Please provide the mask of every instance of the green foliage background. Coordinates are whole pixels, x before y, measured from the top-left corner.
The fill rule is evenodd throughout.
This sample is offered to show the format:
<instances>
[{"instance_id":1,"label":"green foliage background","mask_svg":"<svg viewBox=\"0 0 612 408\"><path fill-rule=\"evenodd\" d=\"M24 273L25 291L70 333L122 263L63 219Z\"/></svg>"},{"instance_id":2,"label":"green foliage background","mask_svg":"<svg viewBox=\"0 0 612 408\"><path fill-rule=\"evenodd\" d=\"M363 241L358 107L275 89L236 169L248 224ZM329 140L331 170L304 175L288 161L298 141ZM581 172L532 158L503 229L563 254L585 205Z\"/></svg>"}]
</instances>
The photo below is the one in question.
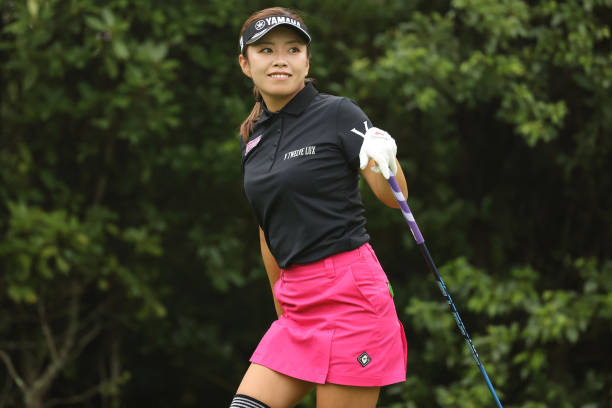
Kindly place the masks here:
<instances>
[{"instance_id":1,"label":"green foliage background","mask_svg":"<svg viewBox=\"0 0 612 408\"><path fill-rule=\"evenodd\" d=\"M411 208L505 407L558 407L603 408L612 406L612 210L612 51L610 35L612 0L462 0L266 1L52 0L3 0L0 4L0 126L0 407L87 406L227 406L247 365L249 355L275 316L271 296L258 250L257 226L242 192L238 127L252 106L251 85L237 67L237 36L243 21L253 11L276 4L302 10L313 36L311 72L320 91L353 97L376 124L394 135L409 186ZM405 326L409 343L408 380L383 390L380 407L492 407L491 397L399 212L383 206L363 188L372 243L394 285L397 310ZM311 395L301 406L315 406Z\"/></svg>"}]
</instances>

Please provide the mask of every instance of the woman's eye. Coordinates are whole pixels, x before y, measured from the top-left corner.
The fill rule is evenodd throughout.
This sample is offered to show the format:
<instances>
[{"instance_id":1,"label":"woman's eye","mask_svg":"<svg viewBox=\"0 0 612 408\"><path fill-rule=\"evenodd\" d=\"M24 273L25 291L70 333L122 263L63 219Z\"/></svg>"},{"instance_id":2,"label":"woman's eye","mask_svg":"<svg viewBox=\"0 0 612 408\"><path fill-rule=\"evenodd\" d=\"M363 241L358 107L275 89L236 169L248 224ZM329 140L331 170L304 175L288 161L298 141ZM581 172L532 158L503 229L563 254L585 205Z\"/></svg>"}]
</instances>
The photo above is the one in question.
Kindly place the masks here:
<instances>
[{"instance_id":1,"label":"woman's eye","mask_svg":"<svg viewBox=\"0 0 612 408\"><path fill-rule=\"evenodd\" d=\"M288 51L291 53L297 53L301 50L297 47L293 47Z\"/></svg>"},{"instance_id":2,"label":"woman's eye","mask_svg":"<svg viewBox=\"0 0 612 408\"><path fill-rule=\"evenodd\" d=\"M272 52L271 48L264 48L260 50L260 52L265 53L270 53Z\"/></svg>"}]
</instances>

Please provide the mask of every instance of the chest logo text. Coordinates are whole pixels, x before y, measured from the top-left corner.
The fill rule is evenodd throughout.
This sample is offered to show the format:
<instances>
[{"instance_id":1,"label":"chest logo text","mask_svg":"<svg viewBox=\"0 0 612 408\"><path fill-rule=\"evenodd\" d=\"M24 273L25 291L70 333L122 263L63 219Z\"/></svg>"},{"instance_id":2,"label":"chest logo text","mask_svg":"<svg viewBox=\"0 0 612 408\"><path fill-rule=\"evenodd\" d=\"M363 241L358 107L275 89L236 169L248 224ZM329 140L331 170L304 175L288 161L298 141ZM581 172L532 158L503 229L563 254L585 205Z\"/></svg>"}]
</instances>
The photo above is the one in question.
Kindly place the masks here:
<instances>
[{"instance_id":1,"label":"chest logo text","mask_svg":"<svg viewBox=\"0 0 612 408\"><path fill-rule=\"evenodd\" d=\"M302 156L314 155L316 154L315 150L317 146L309 146L288 152L284 154L283 160L286 160Z\"/></svg>"}]
</instances>

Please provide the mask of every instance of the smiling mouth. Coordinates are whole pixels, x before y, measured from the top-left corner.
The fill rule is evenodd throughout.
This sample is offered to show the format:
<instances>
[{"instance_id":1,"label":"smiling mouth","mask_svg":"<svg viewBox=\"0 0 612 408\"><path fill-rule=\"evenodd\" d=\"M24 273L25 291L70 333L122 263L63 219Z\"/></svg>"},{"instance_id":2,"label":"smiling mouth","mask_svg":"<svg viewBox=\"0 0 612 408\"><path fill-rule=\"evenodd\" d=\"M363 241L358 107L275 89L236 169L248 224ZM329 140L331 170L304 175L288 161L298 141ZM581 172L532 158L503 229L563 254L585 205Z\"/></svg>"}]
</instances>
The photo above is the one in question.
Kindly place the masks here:
<instances>
[{"instance_id":1,"label":"smiling mouth","mask_svg":"<svg viewBox=\"0 0 612 408\"><path fill-rule=\"evenodd\" d=\"M292 75L288 74L270 74L269 77L279 79L285 79L290 77Z\"/></svg>"}]
</instances>

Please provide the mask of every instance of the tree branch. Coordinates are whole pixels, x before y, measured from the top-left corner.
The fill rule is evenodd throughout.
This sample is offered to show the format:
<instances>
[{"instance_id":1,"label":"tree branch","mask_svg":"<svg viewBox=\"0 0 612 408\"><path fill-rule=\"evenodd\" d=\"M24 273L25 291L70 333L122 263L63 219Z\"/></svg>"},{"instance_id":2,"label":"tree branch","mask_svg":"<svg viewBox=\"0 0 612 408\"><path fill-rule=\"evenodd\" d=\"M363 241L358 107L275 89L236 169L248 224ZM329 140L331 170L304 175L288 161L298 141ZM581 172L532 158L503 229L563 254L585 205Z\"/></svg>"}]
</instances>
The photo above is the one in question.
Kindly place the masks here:
<instances>
[{"instance_id":1,"label":"tree branch","mask_svg":"<svg viewBox=\"0 0 612 408\"><path fill-rule=\"evenodd\" d=\"M80 291L77 283L73 281L71 288L72 295L68 315L69 320L68 325L61 348L57 355L57 360L52 360L37 380L33 382L32 387L35 392L43 392L49 388L51 384L68 360L68 356L74 344L79 327L79 311Z\"/></svg>"},{"instance_id":2,"label":"tree branch","mask_svg":"<svg viewBox=\"0 0 612 408\"><path fill-rule=\"evenodd\" d=\"M50 400L44 407L52 407L58 405L76 404L84 401L91 398L100 392L101 390L106 384L102 383L89 389L85 391L80 394L70 397L64 398L55 398Z\"/></svg>"},{"instance_id":3,"label":"tree branch","mask_svg":"<svg viewBox=\"0 0 612 408\"><path fill-rule=\"evenodd\" d=\"M75 338L79 329L80 321L79 322L80 304L80 291L76 282L73 282L72 287L72 295L68 313L69 323L59 355L64 360L74 345Z\"/></svg>"},{"instance_id":4,"label":"tree branch","mask_svg":"<svg viewBox=\"0 0 612 408\"><path fill-rule=\"evenodd\" d=\"M25 383L21 377L20 377L15 368L9 355L4 351L0 349L0 359L2 359L6 366L9 373L13 380L19 388L24 392L27 388Z\"/></svg>"},{"instance_id":5,"label":"tree branch","mask_svg":"<svg viewBox=\"0 0 612 408\"><path fill-rule=\"evenodd\" d=\"M57 350L53 336L46 317L46 312L42 300L38 302L38 309L39 317L43 333L53 361L59 362L60 358Z\"/></svg>"},{"instance_id":6,"label":"tree branch","mask_svg":"<svg viewBox=\"0 0 612 408\"><path fill-rule=\"evenodd\" d=\"M86 400L91 398L97 394L102 392L105 388L109 388L120 383L122 381L121 377L117 377L101 383L93 387L92 387L81 393L70 397L62 398L57 398L51 399L45 404L45 408L49 408L58 405L75 404L80 403Z\"/></svg>"},{"instance_id":7,"label":"tree branch","mask_svg":"<svg viewBox=\"0 0 612 408\"><path fill-rule=\"evenodd\" d=\"M99 318L99 316L106 312L113 303L113 299L107 299L95 307L95 309L90 312L86 317L82 319L82 322L81 326L87 326L92 322Z\"/></svg>"},{"instance_id":8,"label":"tree branch","mask_svg":"<svg viewBox=\"0 0 612 408\"><path fill-rule=\"evenodd\" d=\"M70 354L67 359L69 360L77 358L85 347L98 336L102 329L102 325L98 324L91 328L88 332L81 336L79 341Z\"/></svg>"}]
</instances>

